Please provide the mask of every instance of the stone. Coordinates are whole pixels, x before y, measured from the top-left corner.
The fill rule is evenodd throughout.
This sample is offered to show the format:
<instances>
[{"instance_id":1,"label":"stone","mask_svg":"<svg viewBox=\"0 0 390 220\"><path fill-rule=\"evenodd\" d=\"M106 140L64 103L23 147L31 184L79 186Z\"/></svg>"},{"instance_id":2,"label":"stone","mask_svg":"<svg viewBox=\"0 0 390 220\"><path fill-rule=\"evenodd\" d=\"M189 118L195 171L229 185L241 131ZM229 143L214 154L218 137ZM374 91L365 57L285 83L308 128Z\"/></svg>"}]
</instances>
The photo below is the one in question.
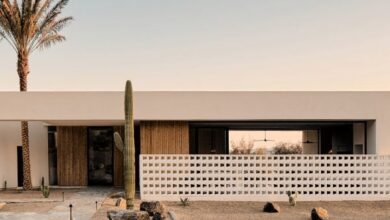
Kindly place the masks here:
<instances>
[{"instance_id":1,"label":"stone","mask_svg":"<svg viewBox=\"0 0 390 220\"><path fill-rule=\"evenodd\" d=\"M317 208L313 208L311 212L311 219L314 220L328 220L329 218L328 211L325 209L321 207L315 207Z\"/></svg>"},{"instance_id":2,"label":"stone","mask_svg":"<svg viewBox=\"0 0 390 220\"><path fill-rule=\"evenodd\" d=\"M5 207L6 203L1 203L0 201L0 210Z\"/></svg>"},{"instance_id":3,"label":"stone","mask_svg":"<svg viewBox=\"0 0 390 220\"><path fill-rule=\"evenodd\" d=\"M164 220L165 218L165 216L159 213L155 213L152 218L152 220Z\"/></svg>"},{"instance_id":4,"label":"stone","mask_svg":"<svg viewBox=\"0 0 390 220\"><path fill-rule=\"evenodd\" d=\"M168 215L169 215L171 220L178 220L178 219L176 215L173 211L168 211Z\"/></svg>"},{"instance_id":5,"label":"stone","mask_svg":"<svg viewBox=\"0 0 390 220\"><path fill-rule=\"evenodd\" d=\"M140 205L140 210L148 212L150 216L154 216L156 214L161 214L159 215L163 216L165 212L165 208L164 205L157 201L151 201L149 202L142 202Z\"/></svg>"},{"instance_id":6,"label":"stone","mask_svg":"<svg viewBox=\"0 0 390 220\"><path fill-rule=\"evenodd\" d=\"M107 212L107 216L109 220L149 220L149 218L150 218L148 213L143 211L124 210L111 210Z\"/></svg>"},{"instance_id":7,"label":"stone","mask_svg":"<svg viewBox=\"0 0 390 220\"><path fill-rule=\"evenodd\" d=\"M121 209L125 209L127 208L126 201L126 200L122 198L118 198L120 199L117 199L115 206Z\"/></svg>"},{"instance_id":8,"label":"stone","mask_svg":"<svg viewBox=\"0 0 390 220\"><path fill-rule=\"evenodd\" d=\"M263 211L269 213L275 213L280 212L280 208L279 205L275 204L277 203L271 202L267 202L264 206Z\"/></svg>"},{"instance_id":9,"label":"stone","mask_svg":"<svg viewBox=\"0 0 390 220\"><path fill-rule=\"evenodd\" d=\"M125 196L125 192L118 192L113 194L109 197L114 198L123 198L124 200Z\"/></svg>"}]
</instances>

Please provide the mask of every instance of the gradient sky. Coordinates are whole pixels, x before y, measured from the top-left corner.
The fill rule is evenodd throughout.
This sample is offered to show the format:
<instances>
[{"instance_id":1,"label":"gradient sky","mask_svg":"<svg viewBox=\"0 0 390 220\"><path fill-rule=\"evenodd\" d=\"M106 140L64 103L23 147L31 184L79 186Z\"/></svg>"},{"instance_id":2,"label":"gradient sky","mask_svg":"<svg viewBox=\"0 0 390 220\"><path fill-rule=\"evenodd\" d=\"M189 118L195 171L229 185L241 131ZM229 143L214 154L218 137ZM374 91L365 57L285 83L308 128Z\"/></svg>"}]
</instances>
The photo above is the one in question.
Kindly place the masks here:
<instances>
[{"instance_id":1,"label":"gradient sky","mask_svg":"<svg viewBox=\"0 0 390 220\"><path fill-rule=\"evenodd\" d=\"M65 43L56 46L44 52L36 52L31 59L31 70L29 89L35 91L113 90L123 90L125 79L132 79L136 90L336 90L390 90L390 0L328 0L324 1L302 0L252 0L117 0L113 1L101 0L72 0L65 11L65 15L73 15L75 20L64 32L68 39ZM0 91L11 91L19 89L16 71L16 56L5 40L0 45Z\"/></svg>"}]
</instances>

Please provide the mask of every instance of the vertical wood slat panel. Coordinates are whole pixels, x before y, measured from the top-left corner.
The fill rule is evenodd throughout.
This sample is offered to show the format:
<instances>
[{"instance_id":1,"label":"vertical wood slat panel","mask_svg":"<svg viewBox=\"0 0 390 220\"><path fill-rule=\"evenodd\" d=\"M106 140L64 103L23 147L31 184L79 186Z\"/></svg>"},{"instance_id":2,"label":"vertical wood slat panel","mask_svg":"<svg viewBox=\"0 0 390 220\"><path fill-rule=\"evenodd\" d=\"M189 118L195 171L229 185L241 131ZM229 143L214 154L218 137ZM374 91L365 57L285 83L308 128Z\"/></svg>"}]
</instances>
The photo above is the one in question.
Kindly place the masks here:
<instances>
[{"instance_id":1,"label":"vertical wood slat panel","mask_svg":"<svg viewBox=\"0 0 390 220\"><path fill-rule=\"evenodd\" d=\"M57 127L58 148L57 151L57 164L58 184L61 186L88 186L88 172L87 139L87 127Z\"/></svg>"},{"instance_id":2,"label":"vertical wood slat panel","mask_svg":"<svg viewBox=\"0 0 390 220\"><path fill-rule=\"evenodd\" d=\"M189 129L188 122L180 121L140 121L141 131L141 154L189 154Z\"/></svg>"},{"instance_id":3,"label":"vertical wood slat panel","mask_svg":"<svg viewBox=\"0 0 390 220\"><path fill-rule=\"evenodd\" d=\"M114 177L114 186L118 187L123 186L123 154L120 150L119 151L115 145L114 148L114 173L113 171ZM114 132L118 132L121 136L123 140L124 136L124 126L116 126L112 129L114 129Z\"/></svg>"}]
</instances>

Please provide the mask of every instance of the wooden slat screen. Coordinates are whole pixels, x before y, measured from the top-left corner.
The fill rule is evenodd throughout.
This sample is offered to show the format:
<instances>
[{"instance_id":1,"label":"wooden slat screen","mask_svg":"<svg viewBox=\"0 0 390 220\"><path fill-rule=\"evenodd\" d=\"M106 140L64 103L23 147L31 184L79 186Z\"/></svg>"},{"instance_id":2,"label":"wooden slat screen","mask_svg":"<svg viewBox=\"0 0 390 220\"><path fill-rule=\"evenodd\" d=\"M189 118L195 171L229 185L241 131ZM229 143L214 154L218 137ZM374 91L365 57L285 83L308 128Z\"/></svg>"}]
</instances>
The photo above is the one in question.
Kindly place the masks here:
<instances>
[{"instance_id":1,"label":"wooden slat screen","mask_svg":"<svg viewBox=\"0 0 390 220\"><path fill-rule=\"evenodd\" d=\"M141 131L141 154L189 154L189 129L188 122L180 121L140 121Z\"/></svg>"},{"instance_id":2,"label":"wooden slat screen","mask_svg":"<svg viewBox=\"0 0 390 220\"><path fill-rule=\"evenodd\" d=\"M88 186L88 165L87 142L87 127L57 127L58 148L57 151L57 164L58 186Z\"/></svg>"}]
</instances>

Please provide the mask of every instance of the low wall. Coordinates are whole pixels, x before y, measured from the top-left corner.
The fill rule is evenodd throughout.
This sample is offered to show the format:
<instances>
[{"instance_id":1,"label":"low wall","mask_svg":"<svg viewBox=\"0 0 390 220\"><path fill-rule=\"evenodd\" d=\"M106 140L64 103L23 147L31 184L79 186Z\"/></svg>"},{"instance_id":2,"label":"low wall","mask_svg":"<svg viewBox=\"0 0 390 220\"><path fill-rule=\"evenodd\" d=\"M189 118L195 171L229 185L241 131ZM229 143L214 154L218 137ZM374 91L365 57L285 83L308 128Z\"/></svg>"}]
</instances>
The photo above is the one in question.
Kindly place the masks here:
<instances>
[{"instance_id":1,"label":"low wall","mask_svg":"<svg viewBox=\"0 0 390 220\"><path fill-rule=\"evenodd\" d=\"M390 200L390 156L372 155L268 155L261 156L251 155L140 155L140 173L141 199L148 200L178 201L182 198L188 198L193 201L288 201L287 191L294 191L298 193L298 201L317 201L322 200L326 201L355 200Z\"/></svg>"}]
</instances>

